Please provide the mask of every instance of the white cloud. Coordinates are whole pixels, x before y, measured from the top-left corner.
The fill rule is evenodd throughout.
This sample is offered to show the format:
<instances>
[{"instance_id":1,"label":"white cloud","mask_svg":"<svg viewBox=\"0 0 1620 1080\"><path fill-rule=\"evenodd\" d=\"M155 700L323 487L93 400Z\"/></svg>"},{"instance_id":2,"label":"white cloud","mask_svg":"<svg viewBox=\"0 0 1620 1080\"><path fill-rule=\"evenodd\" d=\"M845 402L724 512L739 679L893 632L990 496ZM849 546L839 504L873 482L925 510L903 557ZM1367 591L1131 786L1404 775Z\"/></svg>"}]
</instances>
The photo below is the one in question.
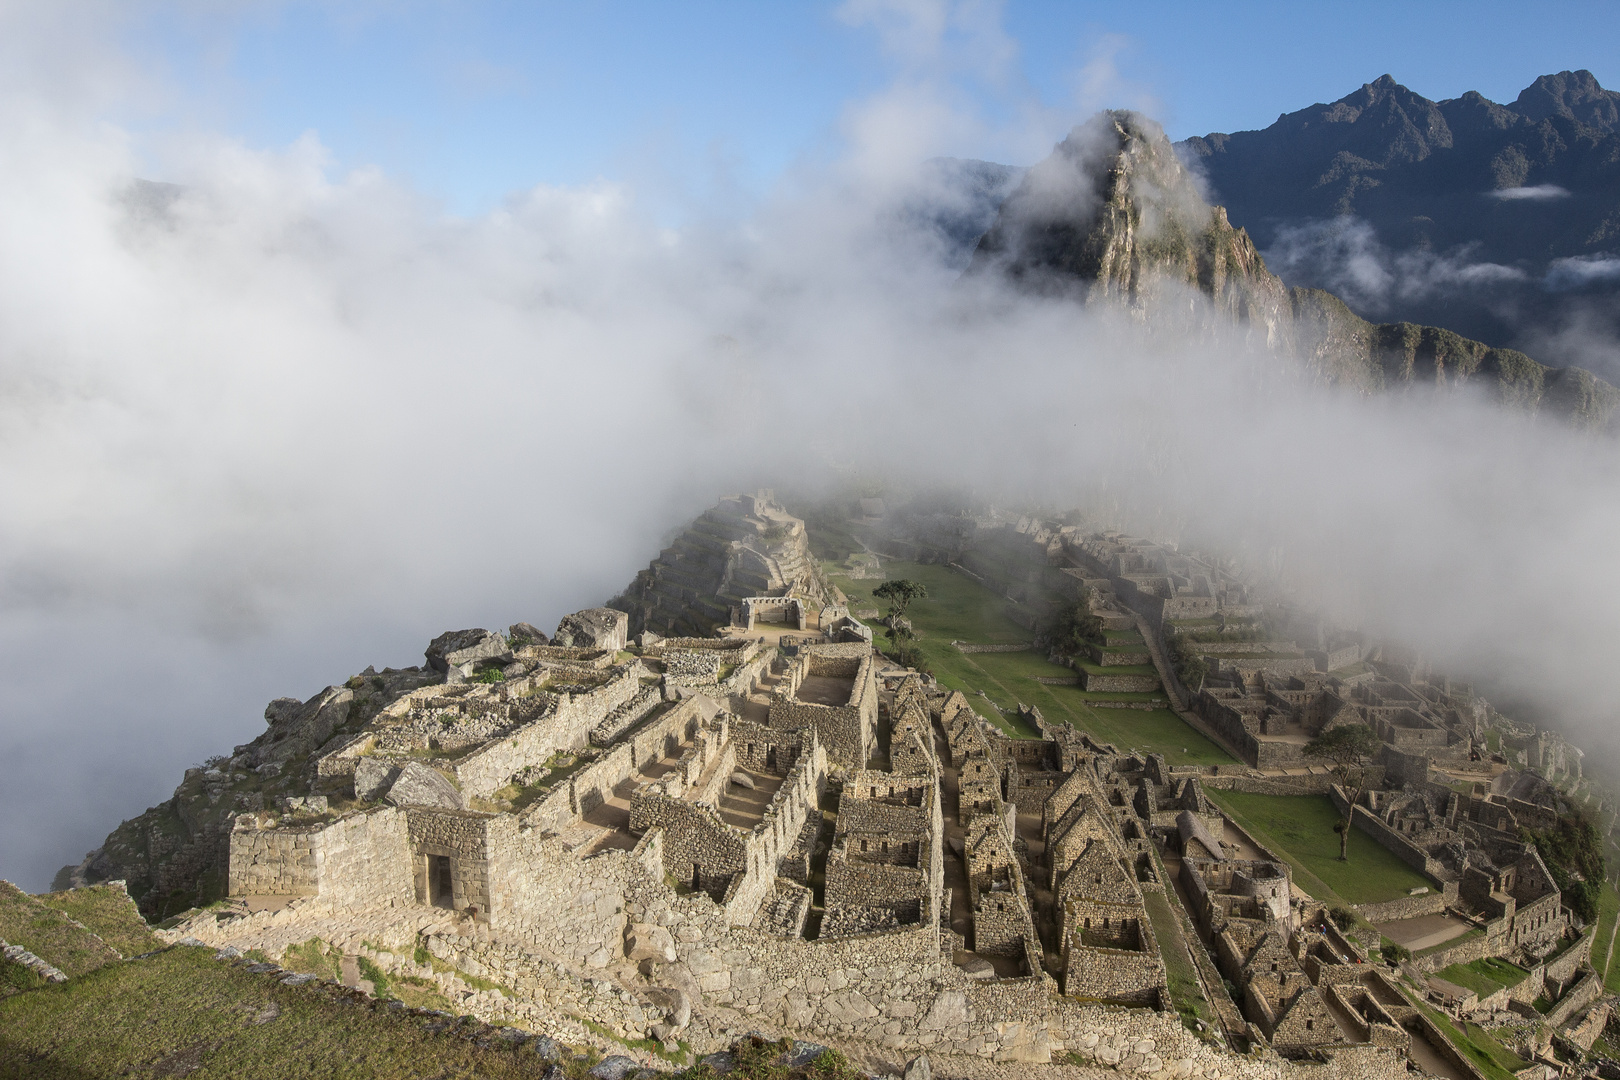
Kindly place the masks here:
<instances>
[{"instance_id":1,"label":"white cloud","mask_svg":"<svg viewBox=\"0 0 1620 1080\"><path fill-rule=\"evenodd\" d=\"M1614 280L1620 279L1620 257L1606 254L1566 257L1552 260L1544 277L1544 287L1554 291L1561 291Z\"/></svg>"},{"instance_id":2,"label":"white cloud","mask_svg":"<svg viewBox=\"0 0 1620 1080\"><path fill-rule=\"evenodd\" d=\"M1531 186L1520 186L1493 190L1486 193L1489 198L1505 201L1548 201L1571 197L1572 192L1558 185L1549 183Z\"/></svg>"},{"instance_id":3,"label":"white cloud","mask_svg":"<svg viewBox=\"0 0 1620 1080\"><path fill-rule=\"evenodd\" d=\"M1270 268L1287 280L1310 279L1338 295L1359 312L1373 318L1389 311L1396 303L1458 294L1478 287L1529 281L1528 274L1516 267L1473 259L1471 247L1441 254L1423 249L1392 250L1381 241L1371 223L1349 216L1283 227L1264 255Z\"/></svg>"},{"instance_id":4,"label":"white cloud","mask_svg":"<svg viewBox=\"0 0 1620 1080\"><path fill-rule=\"evenodd\" d=\"M827 169L806 166L746 215L672 231L643 210L648 194L622 185L532 189L474 220L449 219L417 192L373 171L336 176L317 137L270 151L211 136L176 136L162 151L180 195L130 203L131 181L148 172L123 130L51 106L52 83L0 90L0 412L0 645L8 656L0 797L0 832L0 873L39 887L53 868L98 842L118 817L165 797L181 766L254 736L267 697L310 693L367 665L416 663L428 638L449 627L548 621L612 594L655 554L666 531L726 491L761 483L818 482L858 468L917 483L947 482L1051 506L1109 506L1122 522L1163 536L1212 540L1369 631L1402 635L1449 664L1511 665L1532 692L1555 691L1577 720L1610 716L1609 661L1620 642L1620 489L1616 447L1504 413L1467 395L1362 400L1326 392L1292 365L1212 335L1185 337L1098 309L959 287L927 238L895 224L908 197L903 158L875 147L914 116L934 131L978 130L953 115L949 92L914 82L851 112L852 147ZM1399 289L1427 274L1499 274L1486 264L1392 264L1353 233L1343 242L1367 291Z\"/></svg>"}]
</instances>

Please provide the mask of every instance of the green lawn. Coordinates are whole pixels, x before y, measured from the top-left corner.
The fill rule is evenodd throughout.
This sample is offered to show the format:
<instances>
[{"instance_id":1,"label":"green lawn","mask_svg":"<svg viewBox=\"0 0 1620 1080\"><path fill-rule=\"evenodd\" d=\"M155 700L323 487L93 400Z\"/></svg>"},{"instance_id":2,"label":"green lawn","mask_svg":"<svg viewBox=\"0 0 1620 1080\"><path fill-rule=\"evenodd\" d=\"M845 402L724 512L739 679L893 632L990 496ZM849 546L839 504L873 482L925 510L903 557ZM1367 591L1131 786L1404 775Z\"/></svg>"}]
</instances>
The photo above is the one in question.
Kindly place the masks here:
<instances>
[{"instance_id":1,"label":"green lawn","mask_svg":"<svg viewBox=\"0 0 1620 1080\"><path fill-rule=\"evenodd\" d=\"M1034 634L1005 618L1003 599L968 576L947 567L889 561L883 565L888 577L921 581L929 590L928 598L915 602L907 613L919 633L918 646L941 685L967 693L975 708L1009 734L1025 738L1037 735L1009 715L1020 703L1038 707L1049 721L1066 723L1125 750L1162 753L1171 764L1230 764L1234 759L1167 709L1147 710L1094 708L1094 701L1163 701L1163 694L1085 692L1077 686L1054 686L1035 682L1036 677L1077 678L1075 670L1053 664L1036 652L964 654L949 643L954 640L990 644L1029 641ZM828 566L829 577L849 596L853 607L886 605L871 599L871 590L882 582L850 579ZM1157 674L1152 666L1092 667L1108 674ZM1120 633L1140 639L1134 630Z\"/></svg>"},{"instance_id":2,"label":"green lawn","mask_svg":"<svg viewBox=\"0 0 1620 1080\"><path fill-rule=\"evenodd\" d=\"M163 944L152 932L123 888L115 885L97 885L78 889L40 895L35 898L44 905L61 911L99 936L103 941L126 957L132 957L161 948Z\"/></svg>"},{"instance_id":3,"label":"green lawn","mask_svg":"<svg viewBox=\"0 0 1620 1080\"><path fill-rule=\"evenodd\" d=\"M1136 665L1111 665L1107 666L1099 665L1085 658L1075 658L1076 668L1092 675L1141 675L1157 677L1158 673L1156 668L1151 663Z\"/></svg>"},{"instance_id":4,"label":"green lawn","mask_svg":"<svg viewBox=\"0 0 1620 1080\"><path fill-rule=\"evenodd\" d=\"M1612 882L1605 880L1599 896L1599 918L1592 947L1591 960L1594 968L1604 979L1606 988L1613 992L1620 986L1620 963L1614 963L1611 953L1613 938L1620 913L1620 896Z\"/></svg>"},{"instance_id":5,"label":"green lawn","mask_svg":"<svg viewBox=\"0 0 1620 1080\"><path fill-rule=\"evenodd\" d=\"M1205 998L1180 925L1163 891L1143 891L1145 906L1166 967L1168 989L1173 1005L1187 1027L1196 1031L1195 1021L1200 1021L1212 1028L1219 1023L1215 1010Z\"/></svg>"},{"instance_id":6,"label":"green lawn","mask_svg":"<svg viewBox=\"0 0 1620 1080\"><path fill-rule=\"evenodd\" d=\"M1467 964L1452 964L1435 973L1439 978L1470 990L1484 998L1502 989L1514 986L1529 976L1527 971L1507 961L1492 957L1473 961Z\"/></svg>"},{"instance_id":7,"label":"green lawn","mask_svg":"<svg viewBox=\"0 0 1620 1080\"><path fill-rule=\"evenodd\" d=\"M962 573L945 566L885 560L882 566L889 579L903 578L918 581L928 588L929 597L915 602L907 612L924 643L946 645L954 639L984 643L1029 642L1035 634L1008 619L1004 612L1007 600ZM872 597L872 590L881 585L883 581L847 578L835 567L827 567L832 582L845 592L852 608L874 607L881 611L888 609L886 602ZM874 631L881 636L882 628L877 626Z\"/></svg>"},{"instance_id":8,"label":"green lawn","mask_svg":"<svg viewBox=\"0 0 1620 1080\"><path fill-rule=\"evenodd\" d=\"M1400 898L1416 887L1434 885L1359 830L1351 830L1347 863L1338 860L1339 838L1332 828L1340 818L1328 796L1275 796L1209 789L1206 794L1261 843L1288 861L1293 869L1296 884L1319 899L1354 904L1374 903Z\"/></svg>"},{"instance_id":9,"label":"green lawn","mask_svg":"<svg viewBox=\"0 0 1620 1080\"><path fill-rule=\"evenodd\" d=\"M21 946L72 977L118 960L119 956L100 940L77 925L65 914L22 892L8 882L0 881L0 938L11 944Z\"/></svg>"},{"instance_id":10,"label":"green lawn","mask_svg":"<svg viewBox=\"0 0 1620 1080\"><path fill-rule=\"evenodd\" d=\"M1480 1027L1465 1022L1460 1026L1443 1013L1420 1001L1414 1001L1418 1008L1446 1034L1462 1054L1474 1063L1492 1080L1514 1080L1515 1073L1528 1067L1530 1063L1524 1061L1497 1041Z\"/></svg>"},{"instance_id":11,"label":"green lawn","mask_svg":"<svg viewBox=\"0 0 1620 1080\"><path fill-rule=\"evenodd\" d=\"M180 947L140 961L111 964L63 983L0 999L0 1077L72 1077L146 1075L247 1078L320 1077L539 1077L547 1068L538 1055L502 1046L482 1047L473 1041L430 1031L426 1023L450 1018L425 1018L375 1002L363 1003L319 984L293 988L213 958L210 950Z\"/></svg>"}]
</instances>

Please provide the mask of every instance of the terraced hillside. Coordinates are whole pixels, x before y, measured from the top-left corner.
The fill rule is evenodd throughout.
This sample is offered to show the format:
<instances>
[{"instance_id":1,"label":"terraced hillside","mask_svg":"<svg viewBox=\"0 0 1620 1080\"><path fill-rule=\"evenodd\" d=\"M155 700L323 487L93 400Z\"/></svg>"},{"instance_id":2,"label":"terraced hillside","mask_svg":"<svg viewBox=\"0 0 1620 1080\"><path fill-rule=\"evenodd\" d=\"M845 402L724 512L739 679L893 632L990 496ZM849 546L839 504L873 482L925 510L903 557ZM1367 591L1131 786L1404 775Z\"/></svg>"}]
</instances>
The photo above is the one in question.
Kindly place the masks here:
<instances>
[{"instance_id":1,"label":"terraced hillside","mask_svg":"<svg viewBox=\"0 0 1620 1080\"><path fill-rule=\"evenodd\" d=\"M767 491L755 494L727 497L693 521L611 605L630 614L632 634L648 630L664 635L702 636L730 623L733 609L746 597L797 594L819 608L826 600L825 583L809 549L803 522L783 509Z\"/></svg>"}]
</instances>

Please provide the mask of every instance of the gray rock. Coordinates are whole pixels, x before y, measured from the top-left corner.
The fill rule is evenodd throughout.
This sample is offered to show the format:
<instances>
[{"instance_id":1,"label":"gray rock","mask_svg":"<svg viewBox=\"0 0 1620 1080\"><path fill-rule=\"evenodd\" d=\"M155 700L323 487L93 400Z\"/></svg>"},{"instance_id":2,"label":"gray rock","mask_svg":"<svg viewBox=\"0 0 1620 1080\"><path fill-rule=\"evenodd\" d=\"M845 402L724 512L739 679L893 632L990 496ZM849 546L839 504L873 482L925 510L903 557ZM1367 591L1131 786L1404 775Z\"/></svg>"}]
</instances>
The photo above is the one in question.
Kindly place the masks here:
<instances>
[{"instance_id":1,"label":"gray rock","mask_svg":"<svg viewBox=\"0 0 1620 1080\"><path fill-rule=\"evenodd\" d=\"M265 763L282 763L308 754L329 739L335 730L346 722L353 702L353 691L345 687L329 686L306 702L288 698L275 699L266 707L265 718L271 727L261 739L253 755L260 763L261 776Z\"/></svg>"},{"instance_id":2,"label":"gray rock","mask_svg":"<svg viewBox=\"0 0 1620 1080\"><path fill-rule=\"evenodd\" d=\"M674 1029L684 1028L691 1022L691 997L683 990L677 987L651 987L646 993L647 998L657 1007L665 1010L668 1023Z\"/></svg>"},{"instance_id":3,"label":"gray rock","mask_svg":"<svg viewBox=\"0 0 1620 1080\"><path fill-rule=\"evenodd\" d=\"M626 937L626 957L632 961L653 960L672 964L677 958L673 938L668 929L652 924L639 923L632 925Z\"/></svg>"},{"instance_id":4,"label":"gray rock","mask_svg":"<svg viewBox=\"0 0 1620 1080\"><path fill-rule=\"evenodd\" d=\"M528 1045L528 1049L545 1061L556 1062L562 1060L563 1054L562 1048L556 1041L545 1035L537 1035Z\"/></svg>"},{"instance_id":5,"label":"gray rock","mask_svg":"<svg viewBox=\"0 0 1620 1080\"><path fill-rule=\"evenodd\" d=\"M357 762L354 777L354 785L356 798L366 801L372 801L381 797L400 774L399 764L387 759L369 756L360 758Z\"/></svg>"},{"instance_id":6,"label":"gray rock","mask_svg":"<svg viewBox=\"0 0 1620 1080\"><path fill-rule=\"evenodd\" d=\"M904 1071L902 1080L932 1080L931 1065L927 1054L923 1053L908 1062Z\"/></svg>"},{"instance_id":7,"label":"gray rock","mask_svg":"<svg viewBox=\"0 0 1620 1080\"><path fill-rule=\"evenodd\" d=\"M559 1065L553 1064L544 1073L541 1080L566 1080L566 1073Z\"/></svg>"},{"instance_id":8,"label":"gray rock","mask_svg":"<svg viewBox=\"0 0 1620 1080\"><path fill-rule=\"evenodd\" d=\"M449 809L462 809L460 793L446 776L422 762L410 761L401 768L398 776L389 789L386 800L396 806L410 806Z\"/></svg>"},{"instance_id":9,"label":"gray rock","mask_svg":"<svg viewBox=\"0 0 1620 1080\"><path fill-rule=\"evenodd\" d=\"M756 790L756 784L747 774L739 771L732 774L730 778L731 783L750 790Z\"/></svg>"},{"instance_id":10,"label":"gray rock","mask_svg":"<svg viewBox=\"0 0 1620 1080\"><path fill-rule=\"evenodd\" d=\"M242 951L234 946L226 945L217 950L215 954L216 959L225 960L237 959L243 955Z\"/></svg>"},{"instance_id":11,"label":"gray rock","mask_svg":"<svg viewBox=\"0 0 1620 1080\"><path fill-rule=\"evenodd\" d=\"M624 649L628 641L628 614L610 608L592 608L563 617L553 638L554 645L615 651Z\"/></svg>"},{"instance_id":12,"label":"gray rock","mask_svg":"<svg viewBox=\"0 0 1620 1080\"><path fill-rule=\"evenodd\" d=\"M992 980L996 978L996 973L993 965L988 961L980 957L972 957L957 963L966 976L971 979L982 980Z\"/></svg>"},{"instance_id":13,"label":"gray rock","mask_svg":"<svg viewBox=\"0 0 1620 1080\"><path fill-rule=\"evenodd\" d=\"M588 1071L589 1075L599 1080L623 1080L627 1075L638 1067L634 1060L624 1055L614 1055L604 1059Z\"/></svg>"},{"instance_id":14,"label":"gray rock","mask_svg":"<svg viewBox=\"0 0 1620 1080\"><path fill-rule=\"evenodd\" d=\"M727 1051L720 1051L701 1058L699 1063L707 1066L717 1073L723 1075L735 1069L735 1060L734 1055Z\"/></svg>"},{"instance_id":15,"label":"gray rock","mask_svg":"<svg viewBox=\"0 0 1620 1080\"><path fill-rule=\"evenodd\" d=\"M283 985L294 986L298 986L306 984L315 980L316 976L311 974L303 973L294 974L280 980Z\"/></svg>"},{"instance_id":16,"label":"gray rock","mask_svg":"<svg viewBox=\"0 0 1620 1080\"><path fill-rule=\"evenodd\" d=\"M546 634L530 623L524 622L513 623L509 628L509 634L514 639L526 639L530 644L547 645L549 640Z\"/></svg>"},{"instance_id":17,"label":"gray rock","mask_svg":"<svg viewBox=\"0 0 1620 1080\"><path fill-rule=\"evenodd\" d=\"M480 628L446 632L433 639L425 653L428 664L435 671L446 672L452 667L460 667L467 664L508 654L508 644L499 634Z\"/></svg>"},{"instance_id":18,"label":"gray rock","mask_svg":"<svg viewBox=\"0 0 1620 1080\"><path fill-rule=\"evenodd\" d=\"M824 1045L806 1041L794 1040L789 1050L784 1053L780 1059L780 1063L787 1068L803 1068L808 1066L830 1048Z\"/></svg>"}]
</instances>

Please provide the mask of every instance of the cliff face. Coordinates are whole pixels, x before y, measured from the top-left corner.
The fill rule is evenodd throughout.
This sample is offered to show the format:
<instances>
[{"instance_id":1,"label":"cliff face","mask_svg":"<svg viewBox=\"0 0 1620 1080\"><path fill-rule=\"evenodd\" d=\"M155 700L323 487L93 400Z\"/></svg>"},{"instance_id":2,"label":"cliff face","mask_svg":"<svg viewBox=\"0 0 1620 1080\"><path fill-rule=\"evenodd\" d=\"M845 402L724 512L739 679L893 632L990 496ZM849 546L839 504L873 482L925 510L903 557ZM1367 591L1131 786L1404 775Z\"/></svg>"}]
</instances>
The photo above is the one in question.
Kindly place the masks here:
<instances>
[{"instance_id":1,"label":"cliff face","mask_svg":"<svg viewBox=\"0 0 1620 1080\"><path fill-rule=\"evenodd\" d=\"M1035 168L1009 197L975 251L967 275L1002 275L1028 291L1124 304L1148 318L1180 310L1246 326L1267 347L1300 355L1330 380L1370 391L1484 383L1505 405L1570 419L1584 426L1607 426L1620 408L1620 391L1584 370L1550 368L1515 350L1494 348L1443 329L1400 323L1377 325L1356 316L1341 300L1321 290L1291 289L1269 271L1245 229L1232 227L1223 208L1207 204L1158 125L1131 112L1108 112L1076 130Z\"/></svg>"},{"instance_id":2,"label":"cliff face","mask_svg":"<svg viewBox=\"0 0 1620 1080\"><path fill-rule=\"evenodd\" d=\"M733 609L746 597L797 594L821 607L826 601L826 583L809 549L804 523L781 507L769 491L729 497L697 518L610 606L629 612L631 634L650 630L661 635L705 636L730 623Z\"/></svg>"}]
</instances>

